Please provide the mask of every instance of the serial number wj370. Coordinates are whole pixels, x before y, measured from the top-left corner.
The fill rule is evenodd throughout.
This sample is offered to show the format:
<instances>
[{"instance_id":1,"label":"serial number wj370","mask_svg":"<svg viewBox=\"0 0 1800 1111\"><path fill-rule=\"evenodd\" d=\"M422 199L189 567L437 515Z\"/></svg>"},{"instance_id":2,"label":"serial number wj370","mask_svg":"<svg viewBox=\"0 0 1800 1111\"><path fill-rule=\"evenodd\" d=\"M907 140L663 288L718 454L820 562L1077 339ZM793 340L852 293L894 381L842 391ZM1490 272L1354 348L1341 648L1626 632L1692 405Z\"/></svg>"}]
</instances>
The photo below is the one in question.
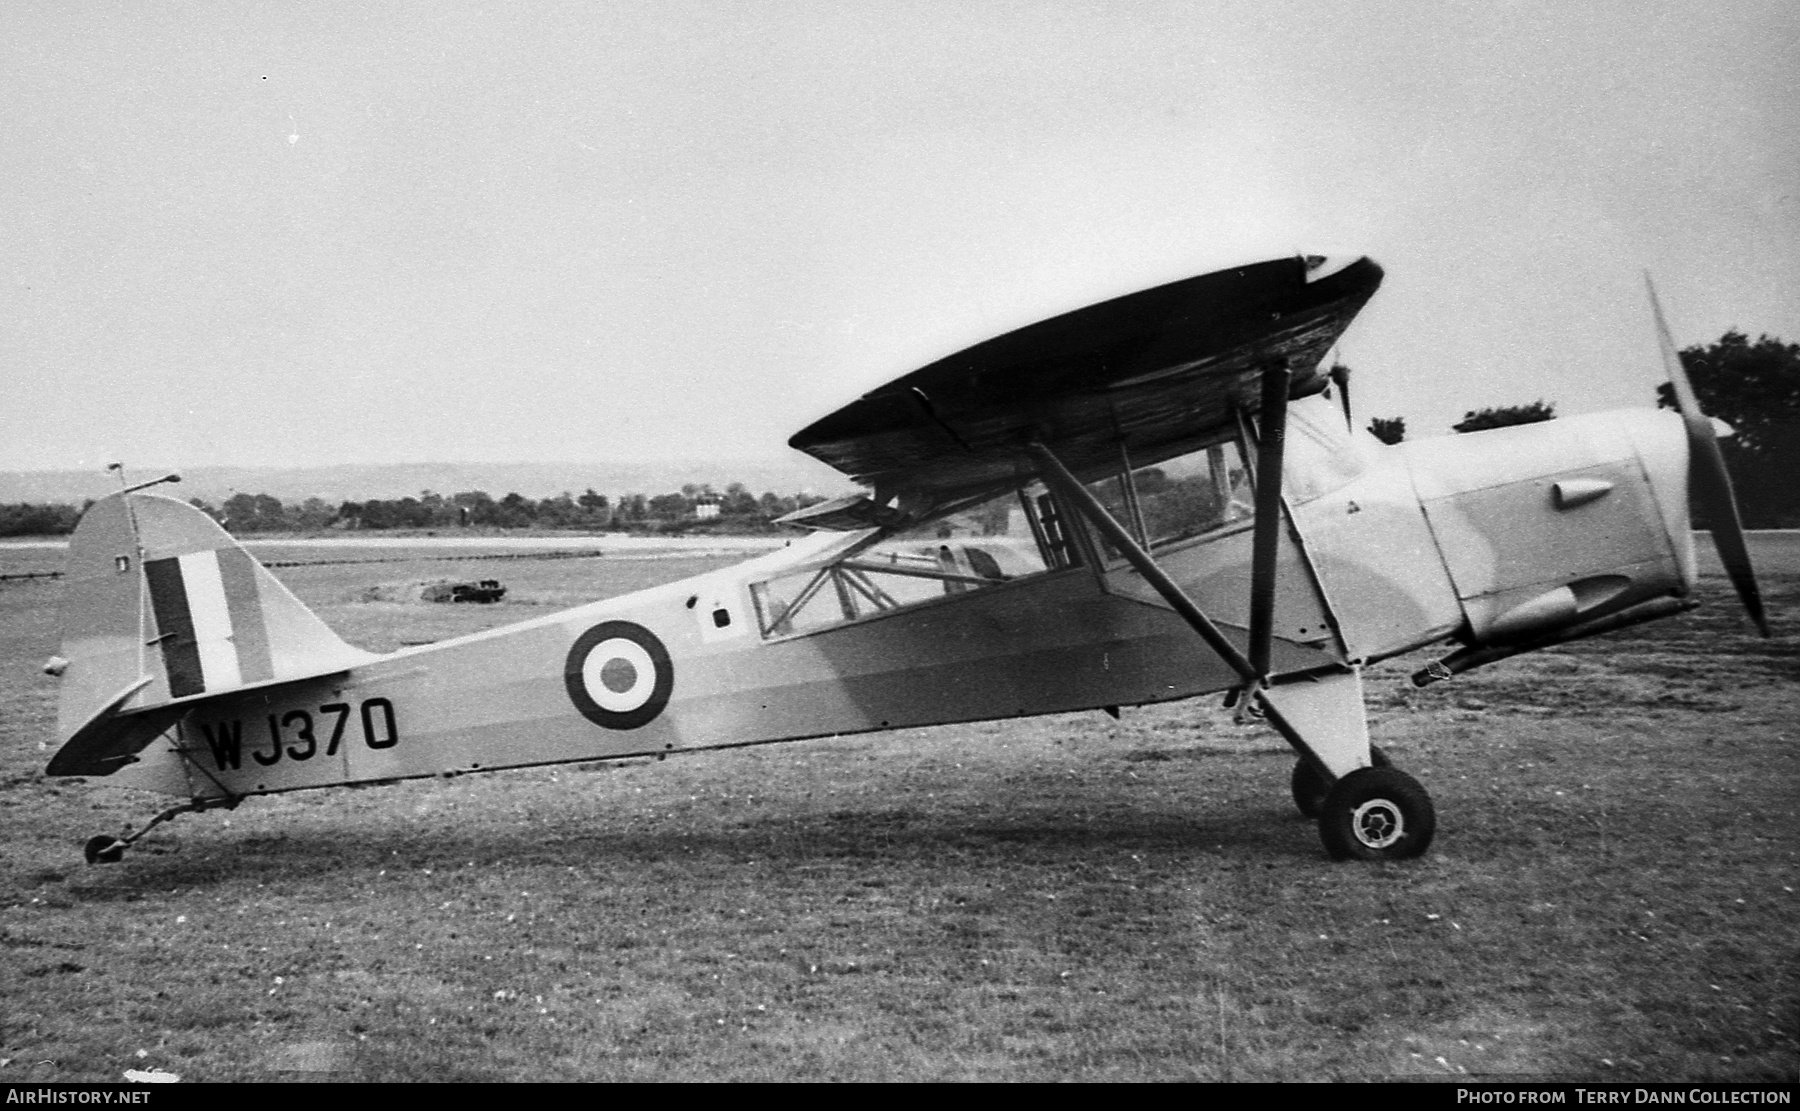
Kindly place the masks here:
<instances>
[{"instance_id":1,"label":"serial number wj370","mask_svg":"<svg viewBox=\"0 0 1800 1111\"><path fill-rule=\"evenodd\" d=\"M353 707L349 703L339 702L318 706L317 714L304 708L266 716L268 739L265 747L253 741L248 755L258 764L269 768L283 760L306 761L318 755L336 756L344 742ZM232 719L197 724L219 771L239 770L244 754L243 719ZM399 741L393 706L387 698L376 697L361 701L357 708L362 742L370 750L390 749Z\"/></svg>"}]
</instances>

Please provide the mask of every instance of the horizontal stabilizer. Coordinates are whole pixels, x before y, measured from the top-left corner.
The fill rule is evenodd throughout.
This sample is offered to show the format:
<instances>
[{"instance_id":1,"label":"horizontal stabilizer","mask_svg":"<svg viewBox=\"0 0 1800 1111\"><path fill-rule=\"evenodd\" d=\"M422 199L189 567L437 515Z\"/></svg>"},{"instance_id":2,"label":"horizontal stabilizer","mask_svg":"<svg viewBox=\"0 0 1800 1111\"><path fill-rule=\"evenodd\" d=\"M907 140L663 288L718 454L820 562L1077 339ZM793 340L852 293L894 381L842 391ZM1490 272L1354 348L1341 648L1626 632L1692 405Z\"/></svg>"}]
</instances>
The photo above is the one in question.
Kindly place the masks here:
<instances>
[{"instance_id":1,"label":"horizontal stabilizer","mask_svg":"<svg viewBox=\"0 0 1800 1111\"><path fill-rule=\"evenodd\" d=\"M185 708L159 707L126 716L120 714L120 707L133 695L152 680L144 676L75 730L64 742L45 771L51 776L105 776L126 765L145 747L177 721L185 712Z\"/></svg>"}]
</instances>

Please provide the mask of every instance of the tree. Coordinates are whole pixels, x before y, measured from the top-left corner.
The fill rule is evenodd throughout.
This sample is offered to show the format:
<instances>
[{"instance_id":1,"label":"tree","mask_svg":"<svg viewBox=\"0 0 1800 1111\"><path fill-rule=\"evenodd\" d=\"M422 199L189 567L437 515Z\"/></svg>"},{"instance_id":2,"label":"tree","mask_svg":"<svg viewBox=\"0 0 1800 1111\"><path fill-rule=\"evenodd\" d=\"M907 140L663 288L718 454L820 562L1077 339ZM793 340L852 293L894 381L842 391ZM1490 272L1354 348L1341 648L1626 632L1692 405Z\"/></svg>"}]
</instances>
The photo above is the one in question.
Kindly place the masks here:
<instances>
[{"instance_id":1,"label":"tree","mask_svg":"<svg viewBox=\"0 0 1800 1111\"><path fill-rule=\"evenodd\" d=\"M578 505L585 511L594 523L603 525L609 521L611 516L608 498L589 487L577 500Z\"/></svg>"},{"instance_id":2,"label":"tree","mask_svg":"<svg viewBox=\"0 0 1800 1111\"><path fill-rule=\"evenodd\" d=\"M1765 334L1753 345L1743 333L1731 330L1710 346L1692 346L1679 353L1703 412L1733 425L1735 442L1748 452L1771 450L1784 440L1793 441L1800 418L1800 344L1787 344ZM1674 409L1673 388L1666 383L1658 387L1658 406Z\"/></svg>"},{"instance_id":3,"label":"tree","mask_svg":"<svg viewBox=\"0 0 1800 1111\"><path fill-rule=\"evenodd\" d=\"M1555 417L1554 404L1539 400L1527 405L1495 407L1466 412L1464 419L1453 426L1453 430L1459 433L1473 432L1551 420Z\"/></svg>"},{"instance_id":4,"label":"tree","mask_svg":"<svg viewBox=\"0 0 1800 1111\"><path fill-rule=\"evenodd\" d=\"M1393 445L1403 442L1405 438L1405 422L1403 417L1385 418L1372 418L1367 430L1384 444Z\"/></svg>"},{"instance_id":5,"label":"tree","mask_svg":"<svg viewBox=\"0 0 1800 1111\"><path fill-rule=\"evenodd\" d=\"M517 528L530 527L534 522L535 504L516 492L510 492L501 498L496 508L494 524L506 528Z\"/></svg>"},{"instance_id":6,"label":"tree","mask_svg":"<svg viewBox=\"0 0 1800 1111\"><path fill-rule=\"evenodd\" d=\"M420 527L444 526L458 523L460 518L460 508L451 501L439 494L430 490L423 490L418 498L420 522Z\"/></svg>"},{"instance_id":7,"label":"tree","mask_svg":"<svg viewBox=\"0 0 1800 1111\"><path fill-rule=\"evenodd\" d=\"M189 498L189 504L211 518L216 522L222 522L222 512L210 504L198 498Z\"/></svg>"},{"instance_id":8,"label":"tree","mask_svg":"<svg viewBox=\"0 0 1800 1111\"><path fill-rule=\"evenodd\" d=\"M466 491L454 494L451 500L458 510L458 523L464 525L489 526L497 523L498 515L498 507L490 495L483 491Z\"/></svg>"},{"instance_id":9,"label":"tree","mask_svg":"<svg viewBox=\"0 0 1800 1111\"><path fill-rule=\"evenodd\" d=\"M771 492L764 492L758 500L759 513L766 519L772 521L792 511L794 507L791 501Z\"/></svg>"},{"instance_id":10,"label":"tree","mask_svg":"<svg viewBox=\"0 0 1800 1111\"><path fill-rule=\"evenodd\" d=\"M1800 527L1800 488L1794 480L1800 473L1800 347L1763 334L1754 344L1734 328L1711 345L1690 347L1679 352L1702 411L1731 425L1735 434L1721 444L1746 527ZM1667 383L1658 388L1658 405L1674 408L1672 388Z\"/></svg>"},{"instance_id":11,"label":"tree","mask_svg":"<svg viewBox=\"0 0 1800 1111\"><path fill-rule=\"evenodd\" d=\"M692 505L688 497L680 493L668 493L651 497L647 505L649 516L664 521L678 521L687 518L691 513Z\"/></svg>"},{"instance_id":12,"label":"tree","mask_svg":"<svg viewBox=\"0 0 1800 1111\"><path fill-rule=\"evenodd\" d=\"M395 500L371 500L357 505L348 502L339 513L347 519L354 517L359 523L358 527L376 529L427 527L434 523L432 511L418 499L409 496Z\"/></svg>"},{"instance_id":13,"label":"tree","mask_svg":"<svg viewBox=\"0 0 1800 1111\"><path fill-rule=\"evenodd\" d=\"M70 505L58 504L17 503L0 505L0 536L63 535L72 531L82 510Z\"/></svg>"},{"instance_id":14,"label":"tree","mask_svg":"<svg viewBox=\"0 0 1800 1111\"><path fill-rule=\"evenodd\" d=\"M311 531L327 529L336 518L336 511L319 497L309 497L299 506L288 509L289 522L296 528Z\"/></svg>"},{"instance_id":15,"label":"tree","mask_svg":"<svg viewBox=\"0 0 1800 1111\"><path fill-rule=\"evenodd\" d=\"M579 506L571 494L565 491L558 497L542 499L537 503L534 514L539 527L578 529L588 523L589 517L583 508Z\"/></svg>"},{"instance_id":16,"label":"tree","mask_svg":"<svg viewBox=\"0 0 1800 1111\"><path fill-rule=\"evenodd\" d=\"M721 502L721 514L733 517L750 517L758 514L759 504L757 498L741 483L730 483Z\"/></svg>"},{"instance_id":17,"label":"tree","mask_svg":"<svg viewBox=\"0 0 1800 1111\"><path fill-rule=\"evenodd\" d=\"M239 493L224 502L223 511L225 526L233 533L278 530L290 527L283 504L277 498L264 494L251 495Z\"/></svg>"}]
</instances>

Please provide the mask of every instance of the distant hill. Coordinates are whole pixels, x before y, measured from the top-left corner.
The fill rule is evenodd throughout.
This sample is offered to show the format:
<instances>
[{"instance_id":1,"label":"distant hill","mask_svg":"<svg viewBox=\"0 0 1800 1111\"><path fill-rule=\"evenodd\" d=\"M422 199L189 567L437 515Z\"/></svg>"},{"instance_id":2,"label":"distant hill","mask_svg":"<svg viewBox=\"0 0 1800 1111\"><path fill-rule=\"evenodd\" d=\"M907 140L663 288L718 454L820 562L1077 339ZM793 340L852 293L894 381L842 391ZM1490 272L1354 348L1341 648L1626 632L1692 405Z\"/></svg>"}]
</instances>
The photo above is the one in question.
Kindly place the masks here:
<instances>
[{"instance_id":1,"label":"distant hill","mask_svg":"<svg viewBox=\"0 0 1800 1111\"><path fill-rule=\"evenodd\" d=\"M796 454L791 462L718 459L635 464L615 461L598 463L482 463L352 464L298 468L225 467L130 467L128 477L137 483L174 470L182 474L183 481L169 492L218 504L235 493L268 494L290 504L316 496L335 506L343 502L416 496L427 490L446 495L481 489L497 499L512 491L531 498L551 497L567 491L578 495L590 487L611 498L630 493L656 494L677 491L685 484L710 485L722 492L729 483L741 482L755 494L809 492L827 496L850 491L854 484L833 470ZM117 480L104 471L0 472L0 503L78 503L118 489Z\"/></svg>"}]
</instances>

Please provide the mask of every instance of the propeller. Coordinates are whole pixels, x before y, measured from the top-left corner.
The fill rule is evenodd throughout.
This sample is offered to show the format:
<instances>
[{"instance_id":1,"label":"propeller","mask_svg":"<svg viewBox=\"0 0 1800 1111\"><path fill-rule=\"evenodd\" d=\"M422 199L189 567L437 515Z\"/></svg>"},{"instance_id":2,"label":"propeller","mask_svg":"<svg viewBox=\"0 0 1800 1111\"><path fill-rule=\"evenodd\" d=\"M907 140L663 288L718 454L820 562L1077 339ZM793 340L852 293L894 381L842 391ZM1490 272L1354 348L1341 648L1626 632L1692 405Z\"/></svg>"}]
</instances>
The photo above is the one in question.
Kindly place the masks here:
<instances>
[{"instance_id":1,"label":"propeller","mask_svg":"<svg viewBox=\"0 0 1800 1111\"><path fill-rule=\"evenodd\" d=\"M1648 271L1644 275L1658 332L1662 358L1686 431L1689 445L1690 493L1705 509L1718 555L1748 614L1764 638L1771 636L1764 606L1746 544L1741 521L1713 422L1702 410L1675 347Z\"/></svg>"},{"instance_id":2,"label":"propeller","mask_svg":"<svg viewBox=\"0 0 1800 1111\"><path fill-rule=\"evenodd\" d=\"M1330 380L1337 388L1347 425L1353 433L1354 429L1349 390L1350 368L1335 360L1328 373Z\"/></svg>"}]
</instances>

